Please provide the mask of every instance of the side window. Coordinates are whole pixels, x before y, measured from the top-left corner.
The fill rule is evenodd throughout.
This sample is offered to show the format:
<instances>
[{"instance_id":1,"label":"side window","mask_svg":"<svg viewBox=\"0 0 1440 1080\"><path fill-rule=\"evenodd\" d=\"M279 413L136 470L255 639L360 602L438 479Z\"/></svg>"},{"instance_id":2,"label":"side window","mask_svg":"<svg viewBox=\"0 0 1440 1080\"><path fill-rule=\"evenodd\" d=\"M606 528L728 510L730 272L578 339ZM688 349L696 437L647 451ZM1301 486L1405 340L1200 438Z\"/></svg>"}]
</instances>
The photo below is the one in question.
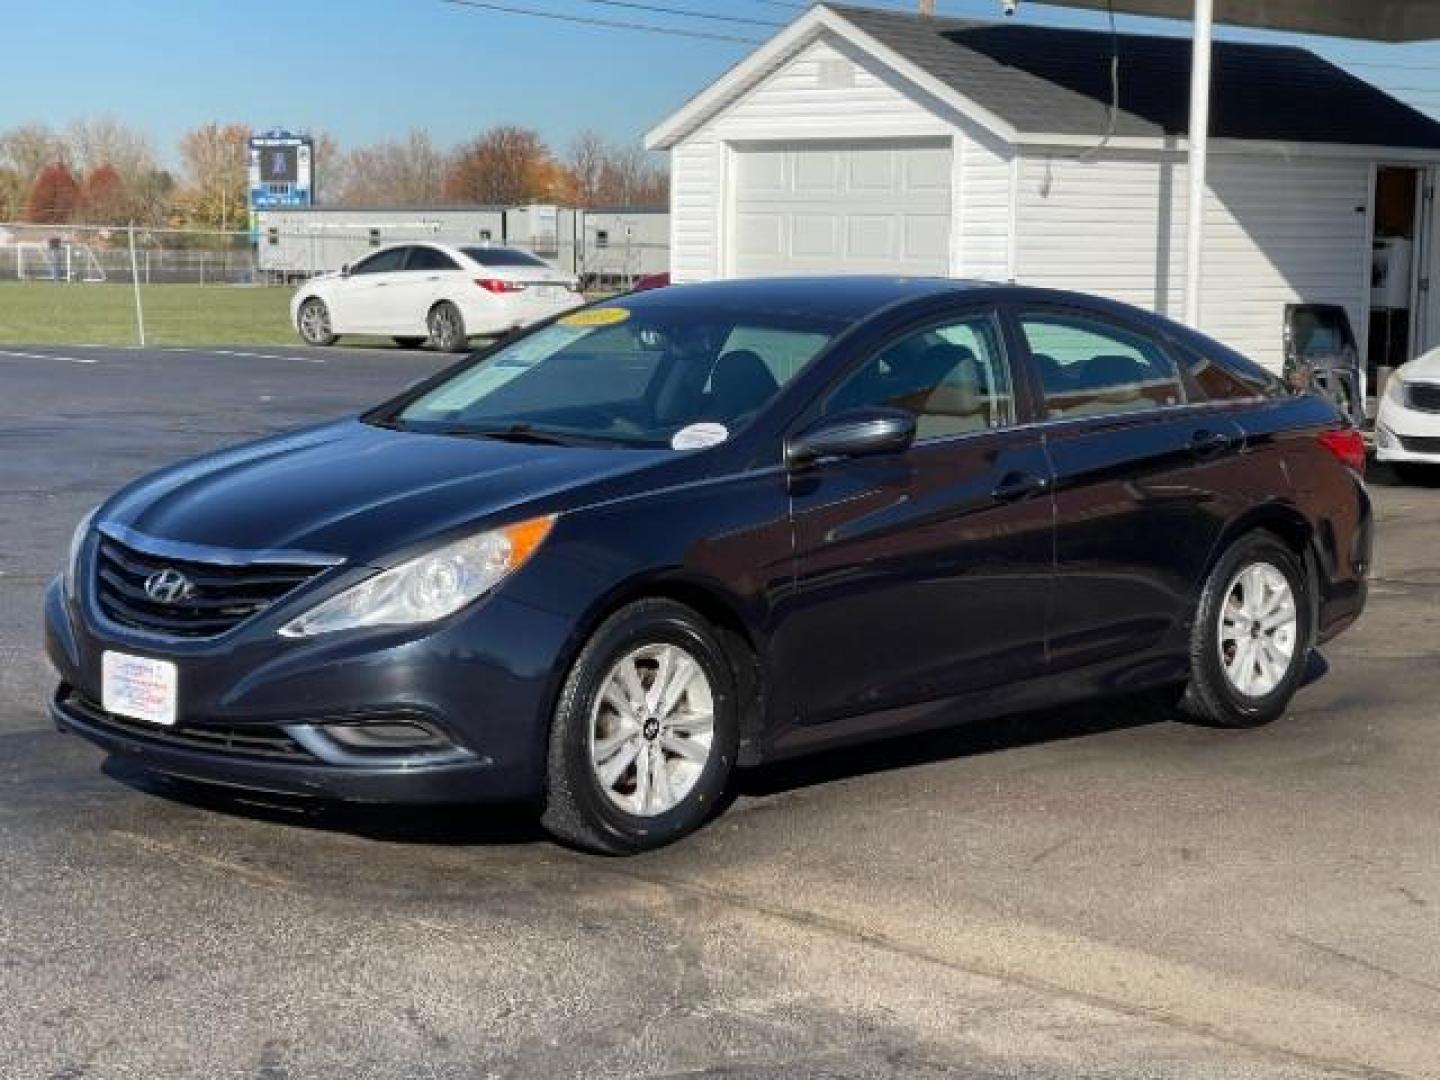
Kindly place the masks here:
<instances>
[{"instance_id":1,"label":"side window","mask_svg":"<svg viewBox=\"0 0 1440 1080\"><path fill-rule=\"evenodd\" d=\"M858 368L825 400L821 412L829 414L856 408L881 406L904 409L917 417L917 439L981 432L1014 424L1015 414L1012 384L995 316L986 314L942 324L901 339Z\"/></svg>"},{"instance_id":2,"label":"side window","mask_svg":"<svg viewBox=\"0 0 1440 1080\"><path fill-rule=\"evenodd\" d=\"M1205 401L1253 400L1264 395L1257 387L1249 384L1217 360L1197 355L1187 356L1187 370L1193 385Z\"/></svg>"},{"instance_id":3,"label":"side window","mask_svg":"<svg viewBox=\"0 0 1440 1080\"><path fill-rule=\"evenodd\" d=\"M448 255L434 248L417 246L410 249L410 255L405 267L407 271L445 271L458 269L458 265Z\"/></svg>"},{"instance_id":4,"label":"side window","mask_svg":"<svg viewBox=\"0 0 1440 1080\"><path fill-rule=\"evenodd\" d=\"M1021 314L1021 323L1044 394L1046 414L1050 418L1096 416L1156 410L1183 405L1185 400L1175 363L1155 342L1109 323L1077 314Z\"/></svg>"},{"instance_id":5,"label":"side window","mask_svg":"<svg viewBox=\"0 0 1440 1080\"><path fill-rule=\"evenodd\" d=\"M398 271L402 268L408 248L402 247L397 247L380 251L356 264L351 271L353 275L379 273L385 273Z\"/></svg>"}]
</instances>

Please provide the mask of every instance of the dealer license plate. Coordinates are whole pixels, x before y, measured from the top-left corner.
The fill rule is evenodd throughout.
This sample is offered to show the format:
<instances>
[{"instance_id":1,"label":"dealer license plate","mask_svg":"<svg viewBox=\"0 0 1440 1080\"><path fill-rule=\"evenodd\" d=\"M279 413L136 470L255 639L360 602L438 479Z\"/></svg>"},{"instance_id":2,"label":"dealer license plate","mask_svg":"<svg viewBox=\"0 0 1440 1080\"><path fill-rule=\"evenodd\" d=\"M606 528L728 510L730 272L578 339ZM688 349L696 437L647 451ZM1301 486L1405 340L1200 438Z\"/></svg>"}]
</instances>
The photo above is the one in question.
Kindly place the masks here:
<instances>
[{"instance_id":1,"label":"dealer license plate","mask_svg":"<svg viewBox=\"0 0 1440 1080\"><path fill-rule=\"evenodd\" d=\"M107 651L102 656L102 704L105 711L116 715L157 725L174 726L177 720L178 674L177 666L172 662Z\"/></svg>"}]
</instances>

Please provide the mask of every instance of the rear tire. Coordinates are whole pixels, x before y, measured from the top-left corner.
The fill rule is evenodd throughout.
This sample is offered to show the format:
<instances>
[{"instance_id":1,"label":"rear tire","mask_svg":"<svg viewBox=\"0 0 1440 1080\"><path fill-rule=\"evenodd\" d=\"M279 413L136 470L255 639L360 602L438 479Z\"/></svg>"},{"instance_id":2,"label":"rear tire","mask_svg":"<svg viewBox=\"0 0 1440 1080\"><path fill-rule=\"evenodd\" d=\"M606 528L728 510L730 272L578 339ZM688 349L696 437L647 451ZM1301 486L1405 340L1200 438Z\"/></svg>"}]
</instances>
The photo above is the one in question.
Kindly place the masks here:
<instances>
[{"instance_id":1,"label":"rear tire","mask_svg":"<svg viewBox=\"0 0 1440 1080\"><path fill-rule=\"evenodd\" d=\"M1240 538L1220 559L1205 582L1191 634L1191 677L1180 703L1182 711L1201 723L1228 728L1251 728L1270 723L1284 714L1303 678L1312 639L1312 617L1307 575L1297 555L1271 533L1257 530Z\"/></svg>"},{"instance_id":2,"label":"rear tire","mask_svg":"<svg viewBox=\"0 0 1440 1080\"><path fill-rule=\"evenodd\" d=\"M332 345L337 339L337 335L333 333L331 319L327 304L317 297L311 297L302 303L297 314L297 328L303 340L309 345L322 347Z\"/></svg>"},{"instance_id":3,"label":"rear tire","mask_svg":"<svg viewBox=\"0 0 1440 1080\"><path fill-rule=\"evenodd\" d=\"M668 600L652 599L632 603L605 620L585 645L566 679L553 719L549 745L547 787L542 823L556 838L602 854L628 854L668 844L699 828L720 805L739 747L735 679L722 643L712 627L692 609Z\"/></svg>"},{"instance_id":4,"label":"rear tire","mask_svg":"<svg viewBox=\"0 0 1440 1080\"><path fill-rule=\"evenodd\" d=\"M429 330L429 340L436 349L443 352L455 352L464 351L468 340L461 311L452 303L445 300L433 306L427 317L427 326Z\"/></svg>"},{"instance_id":5,"label":"rear tire","mask_svg":"<svg viewBox=\"0 0 1440 1080\"><path fill-rule=\"evenodd\" d=\"M398 347L409 349L417 349L423 346L427 342L427 337L411 336L398 336L391 338Z\"/></svg>"}]
</instances>

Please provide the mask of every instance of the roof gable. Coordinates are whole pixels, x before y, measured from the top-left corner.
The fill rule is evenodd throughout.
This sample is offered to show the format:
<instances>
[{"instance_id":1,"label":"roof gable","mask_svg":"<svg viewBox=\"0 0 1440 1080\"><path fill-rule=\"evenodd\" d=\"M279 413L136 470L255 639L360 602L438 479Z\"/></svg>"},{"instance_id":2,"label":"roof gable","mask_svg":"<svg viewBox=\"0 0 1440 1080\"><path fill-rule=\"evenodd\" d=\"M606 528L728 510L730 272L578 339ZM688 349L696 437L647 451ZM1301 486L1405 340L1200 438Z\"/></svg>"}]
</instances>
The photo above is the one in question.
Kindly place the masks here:
<instances>
[{"instance_id":1,"label":"roof gable","mask_svg":"<svg viewBox=\"0 0 1440 1080\"><path fill-rule=\"evenodd\" d=\"M912 16L870 9L841 7L836 9L846 20L1003 117L1021 133L1085 135L1105 131L1111 103L1111 35L1101 32ZM1326 143L1440 149L1440 124L1306 49L1286 46L1232 42L1214 43L1211 137L1244 140ZM1116 134L1123 137L1162 137L1188 134L1192 42L1188 38L1119 34L1120 106Z\"/></svg>"},{"instance_id":2,"label":"roof gable","mask_svg":"<svg viewBox=\"0 0 1440 1080\"><path fill-rule=\"evenodd\" d=\"M652 147L669 147L712 117L827 30L841 35L923 90L1012 142L1043 142L1048 138L1099 138L1109 123L1111 38L1109 33L919 16L891 11L823 4L809 10L647 135ZM1285 46L1217 41L1215 46L1211 136L1235 140L1387 147L1440 150L1440 123L1306 50ZM1118 37L1121 71L1117 139L1172 142L1188 133L1191 48L1189 39L1125 34Z\"/></svg>"}]
</instances>

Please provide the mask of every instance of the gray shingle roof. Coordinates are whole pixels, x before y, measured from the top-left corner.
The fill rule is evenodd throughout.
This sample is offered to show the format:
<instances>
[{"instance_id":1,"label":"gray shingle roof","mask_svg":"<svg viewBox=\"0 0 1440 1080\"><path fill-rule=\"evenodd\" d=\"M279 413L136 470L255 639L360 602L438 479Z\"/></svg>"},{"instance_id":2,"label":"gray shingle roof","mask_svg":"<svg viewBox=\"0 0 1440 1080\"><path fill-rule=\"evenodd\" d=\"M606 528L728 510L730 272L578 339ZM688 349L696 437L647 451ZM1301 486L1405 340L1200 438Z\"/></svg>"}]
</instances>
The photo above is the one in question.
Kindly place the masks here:
<instances>
[{"instance_id":1,"label":"gray shingle roof","mask_svg":"<svg viewBox=\"0 0 1440 1080\"><path fill-rule=\"evenodd\" d=\"M1111 99L1111 35L1101 32L941 18L826 4L865 33L1025 134L1098 135L1106 129ZM1224 138L1440 149L1440 123L1303 48L1219 41L1215 44L1211 136ZM1191 48L1190 39L1123 34L1119 38L1121 105L1116 134L1123 137L1156 137L1188 133Z\"/></svg>"}]
</instances>

